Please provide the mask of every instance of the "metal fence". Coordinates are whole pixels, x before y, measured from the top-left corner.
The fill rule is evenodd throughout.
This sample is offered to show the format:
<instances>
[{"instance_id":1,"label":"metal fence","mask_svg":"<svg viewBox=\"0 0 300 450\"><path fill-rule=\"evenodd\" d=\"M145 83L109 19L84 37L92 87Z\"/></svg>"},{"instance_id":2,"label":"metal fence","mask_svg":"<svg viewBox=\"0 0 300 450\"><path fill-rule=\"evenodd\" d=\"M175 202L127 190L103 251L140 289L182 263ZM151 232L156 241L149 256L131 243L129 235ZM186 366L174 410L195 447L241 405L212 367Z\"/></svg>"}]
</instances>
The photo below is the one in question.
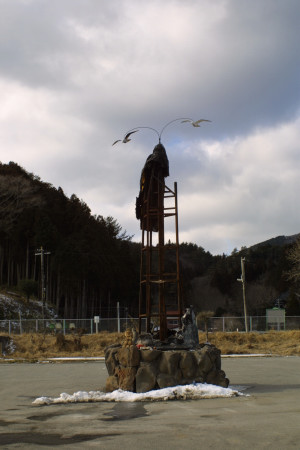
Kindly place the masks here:
<instances>
[{"instance_id":1,"label":"metal fence","mask_svg":"<svg viewBox=\"0 0 300 450\"><path fill-rule=\"evenodd\" d=\"M0 320L0 333L14 334L31 333L50 333L54 334L58 333L69 334L73 333L90 334L103 331L114 332L122 332L129 327L138 327L138 318L100 318L98 324L94 324L94 318L88 319L31 319L9 320ZM285 321L271 324L267 324L266 316L248 316L248 330L261 332L271 330L300 330L300 316L286 316ZM210 332L217 331L229 332L238 331L242 332L245 331L245 321L244 317L213 317L208 320L208 329ZM146 321L142 318L142 330L146 331ZM204 332L204 326L202 328Z\"/></svg>"},{"instance_id":2,"label":"metal fence","mask_svg":"<svg viewBox=\"0 0 300 450\"><path fill-rule=\"evenodd\" d=\"M248 331L263 331L274 330L278 331L283 330L300 330L300 316L285 316L284 321L275 321L271 323L267 321L267 316L248 316L247 319ZM245 331L245 317L213 317L208 320L208 327L209 331L221 331L225 332L240 331L242 332Z\"/></svg>"},{"instance_id":3,"label":"metal fence","mask_svg":"<svg viewBox=\"0 0 300 450\"><path fill-rule=\"evenodd\" d=\"M44 319L31 319L9 320L0 320L0 333L14 334L33 333L44 333L55 334L59 333L68 334L76 333L85 334L91 334L102 331L115 332L123 332L127 328L138 327L139 321L138 319L120 318L100 318L99 323L95 324L93 318L91 319ZM142 319L142 330L146 331L146 324L145 319Z\"/></svg>"}]
</instances>

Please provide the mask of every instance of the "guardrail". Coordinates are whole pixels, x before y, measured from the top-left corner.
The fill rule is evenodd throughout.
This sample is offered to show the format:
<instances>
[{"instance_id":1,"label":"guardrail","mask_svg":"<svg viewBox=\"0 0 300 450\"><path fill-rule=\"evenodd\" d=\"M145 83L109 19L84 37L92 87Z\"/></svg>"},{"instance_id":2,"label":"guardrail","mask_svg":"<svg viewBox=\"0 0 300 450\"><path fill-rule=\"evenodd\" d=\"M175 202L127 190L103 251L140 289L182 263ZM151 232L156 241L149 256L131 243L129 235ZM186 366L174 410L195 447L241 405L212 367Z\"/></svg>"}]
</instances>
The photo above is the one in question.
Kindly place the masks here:
<instances>
[{"instance_id":1,"label":"guardrail","mask_svg":"<svg viewBox=\"0 0 300 450\"><path fill-rule=\"evenodd\" d=\"M58 333L69 334L73 333L92 334L103 331L114 332L123 331L127 328L138 327L138 318L100 318L98 324L95 324L93 318L87 319L28 319L6 320L0 320L0 333L12 334L33 333L50 333L54 334ZM284 322L278 322L267 325L266 316L248 316L248 331L286 330L296 330L300 329L300 316L286 316ZM208 330L211 332L215 331L230 332L236 331L245 332L245 321L244 317L213 317L208 319ZM142 318L142 330L146 331L146 321ZM199 328L204 331L204 325Z\"/></svg>"}]
</instances>

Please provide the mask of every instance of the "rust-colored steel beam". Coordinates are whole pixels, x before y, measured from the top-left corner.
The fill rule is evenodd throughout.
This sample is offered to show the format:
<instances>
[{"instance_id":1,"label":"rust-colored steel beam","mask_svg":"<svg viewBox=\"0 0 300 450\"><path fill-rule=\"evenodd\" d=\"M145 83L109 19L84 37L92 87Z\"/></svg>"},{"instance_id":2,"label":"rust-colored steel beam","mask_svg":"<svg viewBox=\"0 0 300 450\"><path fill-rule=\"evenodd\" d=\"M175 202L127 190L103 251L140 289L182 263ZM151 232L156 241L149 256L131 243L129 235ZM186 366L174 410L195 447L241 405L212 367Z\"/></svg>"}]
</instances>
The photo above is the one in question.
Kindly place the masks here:
<instances>
[{"instance_id":1,"label":"rust-colored steel beam","mask_svg":"<svg viewBox=\"0 0 300 450\"><path fill-rule=\"evenodd\" d=\"M142 240L140 278L139 321L139 333L142 329L142 319L146 319L146 331L151 332L151 318L158 319L160 340L163 341L167 338L168 332L168 318L176 317L180 321L182 314L182 309L180 285L179 262L178 214L177 191L177 183L174 183L174 191L166 186L162 175L152 174L150 178L147 195L144 199L141 206L142 212L141 220ZM175 229L176 243L171 245L165 244L165 219L174 217L175 221L174 225ZM175 272L165 270L166 263L165 259L166 249L169 251L174 250L176 254L176 268ZM176 295L171 298L168 297L168 304L166 304L166 292L171 286L175 286ZM165 206L165 199L173 199L174 206ZM157 233L157 244L153 245L153 233Z\"/></svg>"}]
</instances>

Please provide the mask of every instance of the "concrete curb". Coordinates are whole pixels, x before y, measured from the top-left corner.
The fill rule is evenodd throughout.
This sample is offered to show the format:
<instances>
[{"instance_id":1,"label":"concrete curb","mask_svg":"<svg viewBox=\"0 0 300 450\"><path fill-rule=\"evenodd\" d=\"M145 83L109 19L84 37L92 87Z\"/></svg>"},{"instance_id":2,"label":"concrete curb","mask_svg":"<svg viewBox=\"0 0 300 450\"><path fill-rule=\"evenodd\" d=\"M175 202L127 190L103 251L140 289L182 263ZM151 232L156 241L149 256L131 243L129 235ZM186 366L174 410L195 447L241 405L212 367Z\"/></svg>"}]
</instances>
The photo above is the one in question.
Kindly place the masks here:
<instances>
[{"instance_id":1,"label":"concrete curb","mask_svg":"<svg viewBox=\"0 0 300 450\"><path fill-rule=\"evenodd\" d=\"M0 358L0 363L29 363L27 362L43 364L48 363L62 363L67 362L65 363L74 362L105 362L105 356L101 356L99 357L58 357L46 358L42 360L33 359L35 358L29 359L25 359L20 358L16 359L12 358ZM229 355L221 355L221 358L237 358L270 357L286 357L282 355L268 354L231 354Z\"/></svg>"}]
</instances>

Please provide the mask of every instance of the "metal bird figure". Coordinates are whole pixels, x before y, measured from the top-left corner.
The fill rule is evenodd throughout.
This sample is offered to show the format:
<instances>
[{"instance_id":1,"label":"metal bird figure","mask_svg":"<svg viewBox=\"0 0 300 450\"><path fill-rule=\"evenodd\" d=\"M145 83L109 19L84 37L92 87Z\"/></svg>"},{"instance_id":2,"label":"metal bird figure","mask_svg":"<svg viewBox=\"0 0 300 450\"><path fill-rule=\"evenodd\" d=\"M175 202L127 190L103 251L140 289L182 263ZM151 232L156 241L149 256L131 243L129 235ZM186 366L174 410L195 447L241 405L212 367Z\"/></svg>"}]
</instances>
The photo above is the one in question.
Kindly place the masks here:
<instances>
[{"instance_id":1,"label":"metal bird figure","mask_svg":"<svg viewBox=\"0 0 300 450\"><path fill-rule=\"evenodd\" d=\"M200 127L200 125L198 125L202 122L211 122L211 121L206 119L202 119L195 121L192 119L185 119L184 121L183 119L181 123L189 122L190 123L195 127Z\"/></svg>"},{"instance_id":2,"label":"metal bird figure","mask_svg":"<svg viewBox=\"0 0 300 450\"><path fill-rule=\"evenodd\" d=\"M111 145L114 145L119 142L121 142L126 143L130 141L132 139L129 139L130 135L140 130L136 130L134 131L129 132L124 136L123 140L119 139L121 140L117 140Z\"/></svg>"}]
</instances>

